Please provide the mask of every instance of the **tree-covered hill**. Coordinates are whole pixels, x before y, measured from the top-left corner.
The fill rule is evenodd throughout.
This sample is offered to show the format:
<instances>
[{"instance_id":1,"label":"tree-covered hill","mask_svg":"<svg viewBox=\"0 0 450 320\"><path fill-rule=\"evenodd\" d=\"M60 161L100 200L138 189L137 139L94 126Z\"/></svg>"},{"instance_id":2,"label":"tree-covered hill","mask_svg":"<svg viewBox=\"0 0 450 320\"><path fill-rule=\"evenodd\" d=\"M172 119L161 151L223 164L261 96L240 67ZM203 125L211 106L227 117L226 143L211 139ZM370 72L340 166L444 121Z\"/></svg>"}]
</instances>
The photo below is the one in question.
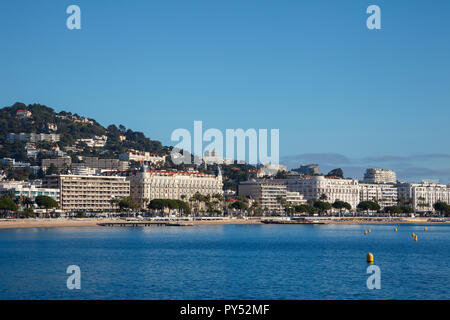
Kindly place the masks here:
<instances>
[{"instance_id":1,"label":"tree-covered hill","mask_svg":"<svg viewBox=\"0 0 450 320\"><path fill-rule=\"evenodd\" d=\"M0 146L0 158L7 157L13 157L18 154L23 153L24 143L20 142L10 143L7 138L9 133L56 133L61 135L61 139L58 143L60 147L73 146L77 139L89 139L95 136L100 136L104 135L108 137L106 146L100 150L94 149L85 151L91 155L98 155L102 157L110 157L115 156L129 149L133 149L150 152L156 154L162 155L167 153L170 148L162 146L159 141L155 141L148 138L141 132L137 132L126 128L122 125L118 127L111 125L106 128L99 124L96 120L87 118L64 111L57 113L51 108L43 105L37 104L26 105L19 102L11 106L0 109ZM21 118L17 115L19 110L23 110L30 111L32 115L28 118ZM50 129L49 124L58 126L56 131Z\"/></svg>"}]
</instances>

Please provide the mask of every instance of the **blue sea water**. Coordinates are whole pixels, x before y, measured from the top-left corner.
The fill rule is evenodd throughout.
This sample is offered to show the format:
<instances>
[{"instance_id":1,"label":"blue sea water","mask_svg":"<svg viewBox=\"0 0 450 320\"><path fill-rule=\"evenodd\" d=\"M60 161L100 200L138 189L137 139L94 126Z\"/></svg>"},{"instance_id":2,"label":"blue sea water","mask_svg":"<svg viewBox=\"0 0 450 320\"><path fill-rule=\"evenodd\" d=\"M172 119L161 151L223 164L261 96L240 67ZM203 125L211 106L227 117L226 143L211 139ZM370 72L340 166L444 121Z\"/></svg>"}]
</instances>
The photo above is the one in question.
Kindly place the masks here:
<instances>
[{"instance_id":1,"label":"blue sea water","mask_svg":"<svg viewBox=\"0 0 450 320\"><path fill-rule=\"evenodd\" d=\"M390 225L218 225L212 226L178 227L120 228L87 227L15 229L0 231L0 299L374 299L450 299L450 226L430 226L425 233L424 226L401 225L396 233ZM369 290L366 285L367 275L366 255L372 252L381 271L381 290ZM81 270L81 290L69 290L66 285L67 277L66 270L69 265L78 265ZM419 242L412 241L411 232L418 234ZM373 231L366 235L362 234L368 227Z\"/></svg>"}]
</instances>

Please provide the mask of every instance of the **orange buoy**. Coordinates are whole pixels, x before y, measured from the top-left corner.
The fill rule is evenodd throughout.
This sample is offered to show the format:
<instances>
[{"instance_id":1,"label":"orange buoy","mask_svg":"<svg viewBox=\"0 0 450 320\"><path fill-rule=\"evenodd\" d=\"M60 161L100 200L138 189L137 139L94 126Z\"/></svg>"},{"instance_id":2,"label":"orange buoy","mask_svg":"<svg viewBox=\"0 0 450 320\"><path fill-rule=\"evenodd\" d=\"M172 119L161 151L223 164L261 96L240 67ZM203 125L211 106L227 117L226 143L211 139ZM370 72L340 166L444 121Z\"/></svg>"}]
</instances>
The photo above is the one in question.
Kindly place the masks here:
<instances>
[{"instance_id":1,"label":"orange buoy","mask_svg":"<svg viewBox=\"0 0 450 320\"><path fill-rule=\"evenodd\" d=\"M374 263L374 257L372 253L368 253L366 257L366 259L367 263L372 264Z\"/></svg>"}]
</instances>

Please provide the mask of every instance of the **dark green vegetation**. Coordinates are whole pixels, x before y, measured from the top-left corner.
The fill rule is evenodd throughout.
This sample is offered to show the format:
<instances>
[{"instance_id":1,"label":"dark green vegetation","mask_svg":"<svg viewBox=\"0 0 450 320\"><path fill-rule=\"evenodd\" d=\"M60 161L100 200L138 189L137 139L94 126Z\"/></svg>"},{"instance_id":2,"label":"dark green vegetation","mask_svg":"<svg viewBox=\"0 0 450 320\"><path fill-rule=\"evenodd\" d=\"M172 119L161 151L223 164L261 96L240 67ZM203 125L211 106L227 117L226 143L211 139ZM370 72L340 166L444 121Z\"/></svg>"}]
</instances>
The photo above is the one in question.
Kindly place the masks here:
<instances>
[{"instance_id":1,"label":"dark green vegetation","mask_svg":"<svg viewBox=\"0 0 450 320\"><path fill-rule=\"evenodd\" d=\"M137 132L126 128L122 125L118 127L111 125L106 128L93 119L88 119L72 113L64 111L57 113L51 108L38 104L26 105L22 103L15 103L13 106L0 109L0 158L9 157L15 158L18 161L30 161L27 157L24 149L26 142L17 142L12 143L7 140L8 133L48 133L53 132L61 135L61 140L57 143L61 147L71 146L75 145L77 139L86 139L104 135L108 137L107 143L104 149L90 148L84 145L80 145L83 150L79 155L92 156L97 156L101 158L110 158L115 157L129 149L133 149L150 152L159 155L163 155L167 153L169 148L164 146L158 141L152 140L148 138L141 132ZM20 119L17 115L17 110L27 110L32 112L32 116L28 119ZM46 148L50 148L52 144L44 142L37 144L37 147ZM49 131L48 126L49 123L57 126L57 131ZM36 161L38 165L40 159L50 157L47 155L40 155ZM123 141L119 140L121 136L127 138Z\"/></svg>"}]
</instances>

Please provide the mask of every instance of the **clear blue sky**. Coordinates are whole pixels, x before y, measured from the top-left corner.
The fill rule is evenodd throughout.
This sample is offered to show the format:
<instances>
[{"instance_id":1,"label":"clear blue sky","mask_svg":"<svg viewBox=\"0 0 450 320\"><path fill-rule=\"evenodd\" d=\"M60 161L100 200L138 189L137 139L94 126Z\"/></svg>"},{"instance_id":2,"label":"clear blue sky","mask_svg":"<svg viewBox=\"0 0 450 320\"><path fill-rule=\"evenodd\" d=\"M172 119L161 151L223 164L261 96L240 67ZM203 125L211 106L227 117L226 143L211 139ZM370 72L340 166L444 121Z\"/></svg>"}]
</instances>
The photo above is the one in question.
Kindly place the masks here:
<instances>
[{"instance_id":1,"label":"clear blue sky","mask_svg":"<svg viewBox=\"0 0 450 320\"><path fill-rule=\"evenodd\" d=\"M291 166L306 162L318 162L324 170L340 166L348 176L359 177L367 166L387 167L397 170L401 178L416 180L423 178L437 178L450 183L450 1L400 0L391 1L251 0L216 0L126 1L2 0L0 7L0 106L10 105L17 101L42 104L94 118L104 125L122 124L169 145L171 132L177 128L192 129L194 120L203 120L205 128L279 128L282 160ZM372 31L366 28L366 8L371 4L380 5L382 13L382 30ZM82 30L66 29L66 7L72 4L80 5L82 13Z\"/></svg>"}]
</instances>

